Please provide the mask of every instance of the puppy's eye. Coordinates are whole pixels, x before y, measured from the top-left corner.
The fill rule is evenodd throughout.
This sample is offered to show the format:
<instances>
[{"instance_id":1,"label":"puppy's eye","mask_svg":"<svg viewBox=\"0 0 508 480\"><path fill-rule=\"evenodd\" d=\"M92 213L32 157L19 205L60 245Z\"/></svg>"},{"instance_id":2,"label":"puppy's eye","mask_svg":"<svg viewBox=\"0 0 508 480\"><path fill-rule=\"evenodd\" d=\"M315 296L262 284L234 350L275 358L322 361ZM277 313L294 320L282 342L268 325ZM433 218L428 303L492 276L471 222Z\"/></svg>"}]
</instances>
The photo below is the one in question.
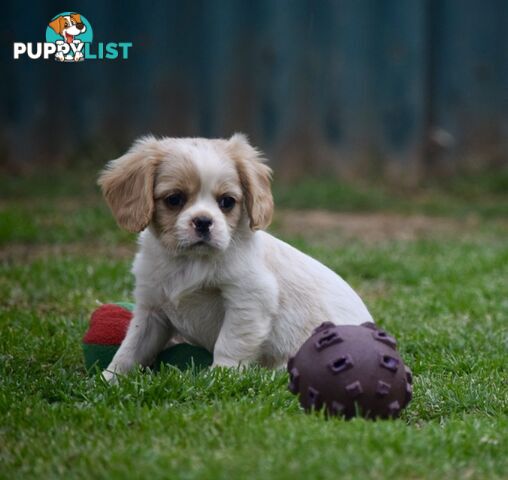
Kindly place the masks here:
<instances>
[{"instance_id":1,"label":"puppy's eye","mask_svg":"<svg viewBox=\"0 0 508 480\"><path fill-rule=\"evenodd\" d=\"M224 196L220 198L219 197L218 204L222 211L229 211L235 206L236 202L236 201L233 197L229 196Z\"/></svg>"},{"instance_id":2,"label":"puppy's eye","mask_svg":"<svg viewBox=\"0 0 508 480\"><path fill-rule=\"evenodd\" d=\"M178 208L182 207L185 203L186 202L186 198L184 194L180 193L176 193L171 195L170 195L164 199L165 204L169 207L174 208Z\"/></svg>"}]
</instances>

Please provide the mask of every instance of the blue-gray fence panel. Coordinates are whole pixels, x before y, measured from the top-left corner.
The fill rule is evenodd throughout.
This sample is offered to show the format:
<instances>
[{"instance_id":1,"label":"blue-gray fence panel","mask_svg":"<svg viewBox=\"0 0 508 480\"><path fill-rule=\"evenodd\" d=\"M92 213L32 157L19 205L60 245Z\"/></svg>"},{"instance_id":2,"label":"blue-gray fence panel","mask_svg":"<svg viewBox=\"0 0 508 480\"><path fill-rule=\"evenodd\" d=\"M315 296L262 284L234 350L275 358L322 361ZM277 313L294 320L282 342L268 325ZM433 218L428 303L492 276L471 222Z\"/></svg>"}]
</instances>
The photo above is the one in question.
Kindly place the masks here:
<instances>
[{"instance_id":1,"label":"blue-gray fence panel","mask_svg":"<svg viewBox=\"0 0 508 480\"><path fill-rule=\"evenodd\" d=\"M508 134L508 3L504 0L243 0L100 1L80 0L79 11L93 24L94 42L133 41L129 60L83 62L78 64L61 64L52 60L12 60L12 42L42 42L50 18L70 6L58 1L14 2L5 4L1 21L2 88L0 92L0 153L2 162L12 166L68 161L78 156L105 156L123 151L136 136L148 133L176 136L226 136L244 130L270 156L280 175L353 172L413 176L437 169L452 169L470 163L506 162Z\"/></svg>"}]
</instances>

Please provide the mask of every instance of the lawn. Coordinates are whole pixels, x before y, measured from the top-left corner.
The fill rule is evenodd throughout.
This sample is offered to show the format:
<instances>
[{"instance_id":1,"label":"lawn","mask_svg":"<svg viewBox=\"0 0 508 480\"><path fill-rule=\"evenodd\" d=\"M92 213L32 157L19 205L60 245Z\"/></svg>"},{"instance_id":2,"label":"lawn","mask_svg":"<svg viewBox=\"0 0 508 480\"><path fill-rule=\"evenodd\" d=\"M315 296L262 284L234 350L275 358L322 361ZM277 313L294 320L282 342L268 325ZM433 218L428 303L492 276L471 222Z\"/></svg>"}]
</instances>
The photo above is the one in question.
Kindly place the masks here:
<instances>
[{"instance_id":1,"label":"lawn","mask_svg":"<svg viewBox=\"0 0 508 480\"><path fill-rule=\"evenodd\" d=\"M315 180L276 189L279 209L272 231L337 270L363 297L377 322L398 338L401 354L414 373L414 398L399 420L371 422L359 419L348 421L304 414L287 388L287 373L253 368L243 372L221 370L183 373L169 367L156 374L135 372L115 387L105 385L97 375L90 377L83 366L81 340L91 311L101 302L131 299L132 279L129 269L136 238L118 230L88 174L43 176L0 179L0 478L121 478L228 479L485 478L508 478L508 202L507 175L456 181L446 189L435 185L415 192L393 192Z\"/></svg>"}]
</instances>

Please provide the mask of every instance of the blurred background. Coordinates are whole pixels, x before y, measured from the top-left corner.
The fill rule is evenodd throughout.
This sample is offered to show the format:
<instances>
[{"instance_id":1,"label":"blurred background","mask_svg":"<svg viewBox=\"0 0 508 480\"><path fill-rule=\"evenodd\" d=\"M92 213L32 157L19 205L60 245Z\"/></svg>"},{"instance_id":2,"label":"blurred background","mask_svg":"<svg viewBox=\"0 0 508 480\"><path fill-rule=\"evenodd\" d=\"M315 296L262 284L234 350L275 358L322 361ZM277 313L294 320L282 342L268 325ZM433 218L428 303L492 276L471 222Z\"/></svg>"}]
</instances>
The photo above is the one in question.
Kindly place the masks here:
<instances>
[{"instance_id":1,"label":"blurred background","mask_svg":"<svg viewBox=\"0 0 508 480\"><path fill-rule=\"evenodd\" d=\"M508 154L508 3L504 0L251 0L91 1L68 2L42 1L5 3L2 12L2 88L0 92L0 169L5 172L19 174L42 169L94 164L98 166L124 152L137 136L151 132L157 135L224 137L240 130L248 134L254 144L266 152L279 180L319 176L393 181L411 186L433 178L452 176L466 172L505 171ZM61 64L52 60L12 59L12 42L44 42L46 26L54 15L72 8L86 17L94 29L94 42L133 41L129 60L87 61L77 64Z\"/></svg>"}]
</instances>

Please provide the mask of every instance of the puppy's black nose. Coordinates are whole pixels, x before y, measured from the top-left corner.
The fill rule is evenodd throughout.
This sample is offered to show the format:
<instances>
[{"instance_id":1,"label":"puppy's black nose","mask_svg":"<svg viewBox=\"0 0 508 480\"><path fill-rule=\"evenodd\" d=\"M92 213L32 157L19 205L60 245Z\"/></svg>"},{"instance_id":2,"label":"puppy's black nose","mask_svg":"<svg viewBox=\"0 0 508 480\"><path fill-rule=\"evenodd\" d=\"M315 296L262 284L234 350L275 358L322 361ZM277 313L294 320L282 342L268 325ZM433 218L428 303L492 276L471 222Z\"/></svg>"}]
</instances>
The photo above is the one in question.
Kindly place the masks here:
<instances>
[{"instance_id":1,"label":"puppy's black nose","mask_svg":"<svg viewBox=\"0 0 508 480\"><path fill-rule=\"evenodd\" d=\"M211 218L204 216L199 216L194 218L193 218L192 222L194 225L196 231L201 235L208 234L213 223L213 221Z\"/></svg>"},{"instance_id":2,"label":"puppy's black nose","mask_svg":"<svg viewBox=\"0 0 508 480\"><path fill-rule=\"evenodd\" d=\"M76 23L76 27L80 30L83 30L85 27L86 26L82 23Z\"/></svg>"}]
</instances>

